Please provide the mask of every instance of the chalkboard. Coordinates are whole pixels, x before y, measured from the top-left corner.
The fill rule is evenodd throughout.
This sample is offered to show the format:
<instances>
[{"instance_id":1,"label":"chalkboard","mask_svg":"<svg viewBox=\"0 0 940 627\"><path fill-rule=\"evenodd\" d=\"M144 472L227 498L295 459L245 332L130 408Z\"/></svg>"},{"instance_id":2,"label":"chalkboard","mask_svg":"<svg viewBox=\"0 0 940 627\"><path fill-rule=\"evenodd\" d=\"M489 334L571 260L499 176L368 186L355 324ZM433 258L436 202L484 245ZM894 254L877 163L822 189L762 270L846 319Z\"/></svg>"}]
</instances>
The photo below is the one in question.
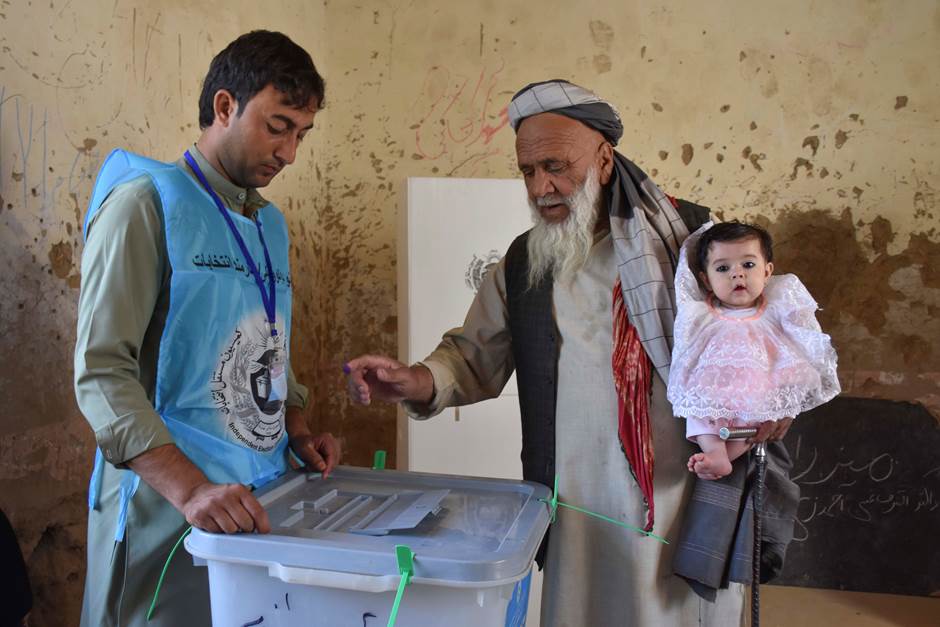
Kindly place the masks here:
<instances>
[{"instance_id":1,"label":"chalkboard","mask_svg":"<svg viewBox=\"0 0 940 627\"><path fill-rule=\"evenodd\" d=\"M936 419L920 405L882 400L840 397L825 405L796 418L785 440L793 461L791 476L802 489L793 540L787 551L785 567L775 584L859 591L932 596L940 595L940 428Z\"/></svg>"}]
</instances>

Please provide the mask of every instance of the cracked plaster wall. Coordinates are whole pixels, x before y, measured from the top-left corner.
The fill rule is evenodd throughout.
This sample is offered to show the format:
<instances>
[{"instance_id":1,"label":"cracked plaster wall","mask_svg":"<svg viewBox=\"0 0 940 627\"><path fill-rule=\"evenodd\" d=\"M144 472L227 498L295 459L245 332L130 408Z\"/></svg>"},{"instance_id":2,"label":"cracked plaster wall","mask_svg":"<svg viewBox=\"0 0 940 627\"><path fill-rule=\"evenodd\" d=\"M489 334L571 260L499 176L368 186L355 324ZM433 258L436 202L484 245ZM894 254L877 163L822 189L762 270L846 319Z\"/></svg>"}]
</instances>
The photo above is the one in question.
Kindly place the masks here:
<instances>
[{"instance_id":1,"label":"cracked plaster wall","mask_svg":"<svg viewBox=\"0 0 940 627\"><path fill-rule=\"evenodd\" d=\"M940 8L933 2L650 3L633 1L538 4L481 0L450 5L424 1L228 3L228 12L170 0L91 2L3 0L0 5L0 312L3 368L0 372L0 505L12 519L27 557L37 598L33 625L75 625L82 585L86 485L94 439L74 404L71 361L81 248L80 224L96 169L107 152L118 146L169 160L196 137L196 97L211 55L239 33L259 26L285 31L310 51L327 81L327 105L297 161L265 193L286 211L294 240L295 306L294 368L313 391L312 425L341 436L348 462L366 465L377 447L395 452L395 411L388 407L353 408L343 398L340 364L364 351L396 352L395 241L397 212L406 176L516 177L506 102L517 89L531 81L560 77L586 85L617 105L627 128L619 149L646 169L669 193L710 205L720 217L755 220L769 227L777 239L778 269L799 273L824 308L819 317L838 347L844 388L851 394L922 402L940 416L940 222L937 215L940 94Z\"/></svg>"}]
</instances>

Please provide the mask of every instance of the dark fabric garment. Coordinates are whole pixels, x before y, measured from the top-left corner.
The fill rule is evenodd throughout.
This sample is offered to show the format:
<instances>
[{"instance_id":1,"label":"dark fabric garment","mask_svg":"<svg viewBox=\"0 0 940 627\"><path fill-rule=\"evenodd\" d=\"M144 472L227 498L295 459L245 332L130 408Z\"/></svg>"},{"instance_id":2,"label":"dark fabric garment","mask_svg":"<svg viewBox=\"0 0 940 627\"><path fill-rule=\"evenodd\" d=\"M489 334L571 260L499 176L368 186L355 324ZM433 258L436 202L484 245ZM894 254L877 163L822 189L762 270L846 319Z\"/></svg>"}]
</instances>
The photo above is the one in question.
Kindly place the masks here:
<instances>
[{"instance_id":1,"label":"dark fabric garment","mask_svg":"<svg viewBox=\"0 0 940 627\"><path fill-rule=\"evenodd\" d=\"M643 194L641 190L645 181L649 180L648 175L634 163L617 151L613 151L613 167L611 173L611 180L605 190L610 215L626 219L632 219L635 209L643 206L642 198ZM660 238L665 240L665 234L661 234ZM677 206L673 202L673 207Z\"/></svg>"},{"instance_id":2,"label":"dark fabric garment","mask_svg":"<svg viewBox=\"0 0 940 627\"><path fill-rule=\"evenodd\" d=\"M710 208L681 199L669 197L676 208L677 212L687 226L690 233L696 230L710 219Z\"/></svg>"},{"instance_id":3,"label":"dark fabric garment","mask_svg":"<svg viewBox=\"0 0 940 627\"><path fill-rule=\"evenodd\" d=\"M13 527L1 509L0 512L0 574L0 627L17 626L21 625L24 618L32 608L33 600L25 563Z\"/></svg>"},{"instance_id":4,"label":"dark fabric garment","mask_svg":"<svg viewBox=\"0 0 940 627\"><path fill-rule=\"evenodd\" d=\"M729 581L750 584L752 579L753 531L753 496L757 474L755 457L751 454L736 459L731 474L716 481L696 480L692 497L685 511L685 517L673 561L674 572L687 580L696 593L707 600L714 601L718 588L727 588ZM782 571L786 549L793 536L794 523L799 497L799 487L788 477L792 463L783 442L770 442L767 447L767 463L761 516L762 530L760 580L765 584Z\"/></svg>"},{"instance_id":5,"label":"dark fabric garment","mask_svg":"<svg viewBox=\"0 0 940 627\"><path fill-rule=\"evenodd\" d=\"M505 272L508 315L517 380L522 426L522 448L521 457L524 480L537 482L552 488L554 484L555 464L555 416L557 393L557 370L559 350L558 330L553 315L553 278L549 272L538 285L530 289L528 285L528 231L513 240L506 254ZM709 211L706 207L679 200L677 210L690 231L698 228L707 218ZM539 567L544 565L545 548L549 537L548 533L536 557Z\"/></svg>"},{"instance_id":6,"label":"dark fabric garment","mask_svg":"<svg viewBox=\"0 0 940 627\"><path fill-rule=\"evenodd\" d=\"M528 258L527 245L528 235L528 231L515 239L506 254L505 273L509 322L518 388L522 427L522 446L521 457L524 480L537 482L552 488L554 484L555 462L555 416L557 392L557 369L559 349L558 330L552 312L552 292L553 278L549 272L538 285L531 289L527 286ZM539 566L543 568L548 535L547 533L536 557Z\"/></svg>"}]
</instances>

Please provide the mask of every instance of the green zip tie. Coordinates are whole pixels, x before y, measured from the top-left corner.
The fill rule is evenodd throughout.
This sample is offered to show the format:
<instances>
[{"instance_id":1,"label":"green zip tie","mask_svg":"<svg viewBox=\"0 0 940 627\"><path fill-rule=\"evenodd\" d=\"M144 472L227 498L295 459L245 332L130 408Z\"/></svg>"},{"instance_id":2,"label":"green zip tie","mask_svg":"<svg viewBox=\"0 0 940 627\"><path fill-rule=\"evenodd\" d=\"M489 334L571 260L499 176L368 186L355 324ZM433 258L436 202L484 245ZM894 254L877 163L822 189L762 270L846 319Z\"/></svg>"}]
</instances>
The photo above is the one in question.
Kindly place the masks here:
<instances>
[{"instance_id":1,"label":"green zip tie","mask_svg":"<svg viewBox=\"0 0 940 627\"><path fill-rule=\"evenodd\" d=\"M415 555L408 546L401 545L396 545L396 556L401 578L394 603L392 608L387 627L394 627L396 621L399 608L404 592L406 586L409 585L414 572L414 559Z\"/></svg>"},{"instance_id":2,"label":"green zip tie","mask_svg":"<svg viewBox=\"0 0 940 627\"><path fill-rule=\"evenodd\" d=\"M157 584L153 598L149 609L146 618L148 622L151 620L166 573L170 563L178 548L188 534L192 531L193 527L189 526L179 538L172 549L165 563Z\"/></svg>"},{"instance_id":3,"label":"green zip tie","mask_svg":"<svg viewBox=\"0 0 940 627\"><path fill-rule=\"evenodd\" d=\"M554 485L552 497L549 503L551 511L551 515L550 522L554 523L556 519L557 508L558 504L558 489L559 475L555 474Z\"/></svg>"},{"instance_id":4,"label":"green zip tie","mask_svg":"<svg viewBox=\"0 0 940 627\"><path fill-rule=\"evenodd\" d=\"M556 519L557 506L560 506L568 508L636 532L657 540L665 544L670 543L662 537L637 527L632 526L612 518L572 505L558 501L558 482L559 478L556 473L555 480L555 485L551 499L538 499L548 504L551 512L551 522L554 523Z\"/></svg>"},{"instance_id":5,"label":"green zip tie","mask_svg":"<svg viewBox=\"0 0 940 627\"><path fill-rule=\"evenodd\" d=\"M386 463L386 450L376 450L374 454L373 470L384 470Z\"/></svg>"}]
</instances>

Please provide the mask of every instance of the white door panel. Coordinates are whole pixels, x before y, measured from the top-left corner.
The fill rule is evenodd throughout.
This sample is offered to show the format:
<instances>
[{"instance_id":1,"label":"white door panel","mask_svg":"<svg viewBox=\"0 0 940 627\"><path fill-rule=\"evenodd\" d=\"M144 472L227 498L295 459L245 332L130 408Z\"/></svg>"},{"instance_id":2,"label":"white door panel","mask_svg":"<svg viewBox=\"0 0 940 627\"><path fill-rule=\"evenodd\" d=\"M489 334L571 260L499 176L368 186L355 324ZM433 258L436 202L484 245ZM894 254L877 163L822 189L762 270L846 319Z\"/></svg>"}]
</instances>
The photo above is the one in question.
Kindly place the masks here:
<instances>
[{"instance_id":1,"label":"white door panel","mask_svg":"<svg viewBox=\"0 0 940 627\"><path fill-rule=\"evenodd\" d=\"M433 352L445 330L462 325L485 267L501 258L514 238L531 227L531 217L522 180L433 178L408 178L405 204L400 210L398 263L399 359L410 364ZM461 408L450 408L428 421L410 420L399 411L397 467L422 472L521 479L521 430L515 376L511 378L500 397ZM527 625L539 625L542 574L536 571L532 578Z\"/></svg>"}]
</instances>

